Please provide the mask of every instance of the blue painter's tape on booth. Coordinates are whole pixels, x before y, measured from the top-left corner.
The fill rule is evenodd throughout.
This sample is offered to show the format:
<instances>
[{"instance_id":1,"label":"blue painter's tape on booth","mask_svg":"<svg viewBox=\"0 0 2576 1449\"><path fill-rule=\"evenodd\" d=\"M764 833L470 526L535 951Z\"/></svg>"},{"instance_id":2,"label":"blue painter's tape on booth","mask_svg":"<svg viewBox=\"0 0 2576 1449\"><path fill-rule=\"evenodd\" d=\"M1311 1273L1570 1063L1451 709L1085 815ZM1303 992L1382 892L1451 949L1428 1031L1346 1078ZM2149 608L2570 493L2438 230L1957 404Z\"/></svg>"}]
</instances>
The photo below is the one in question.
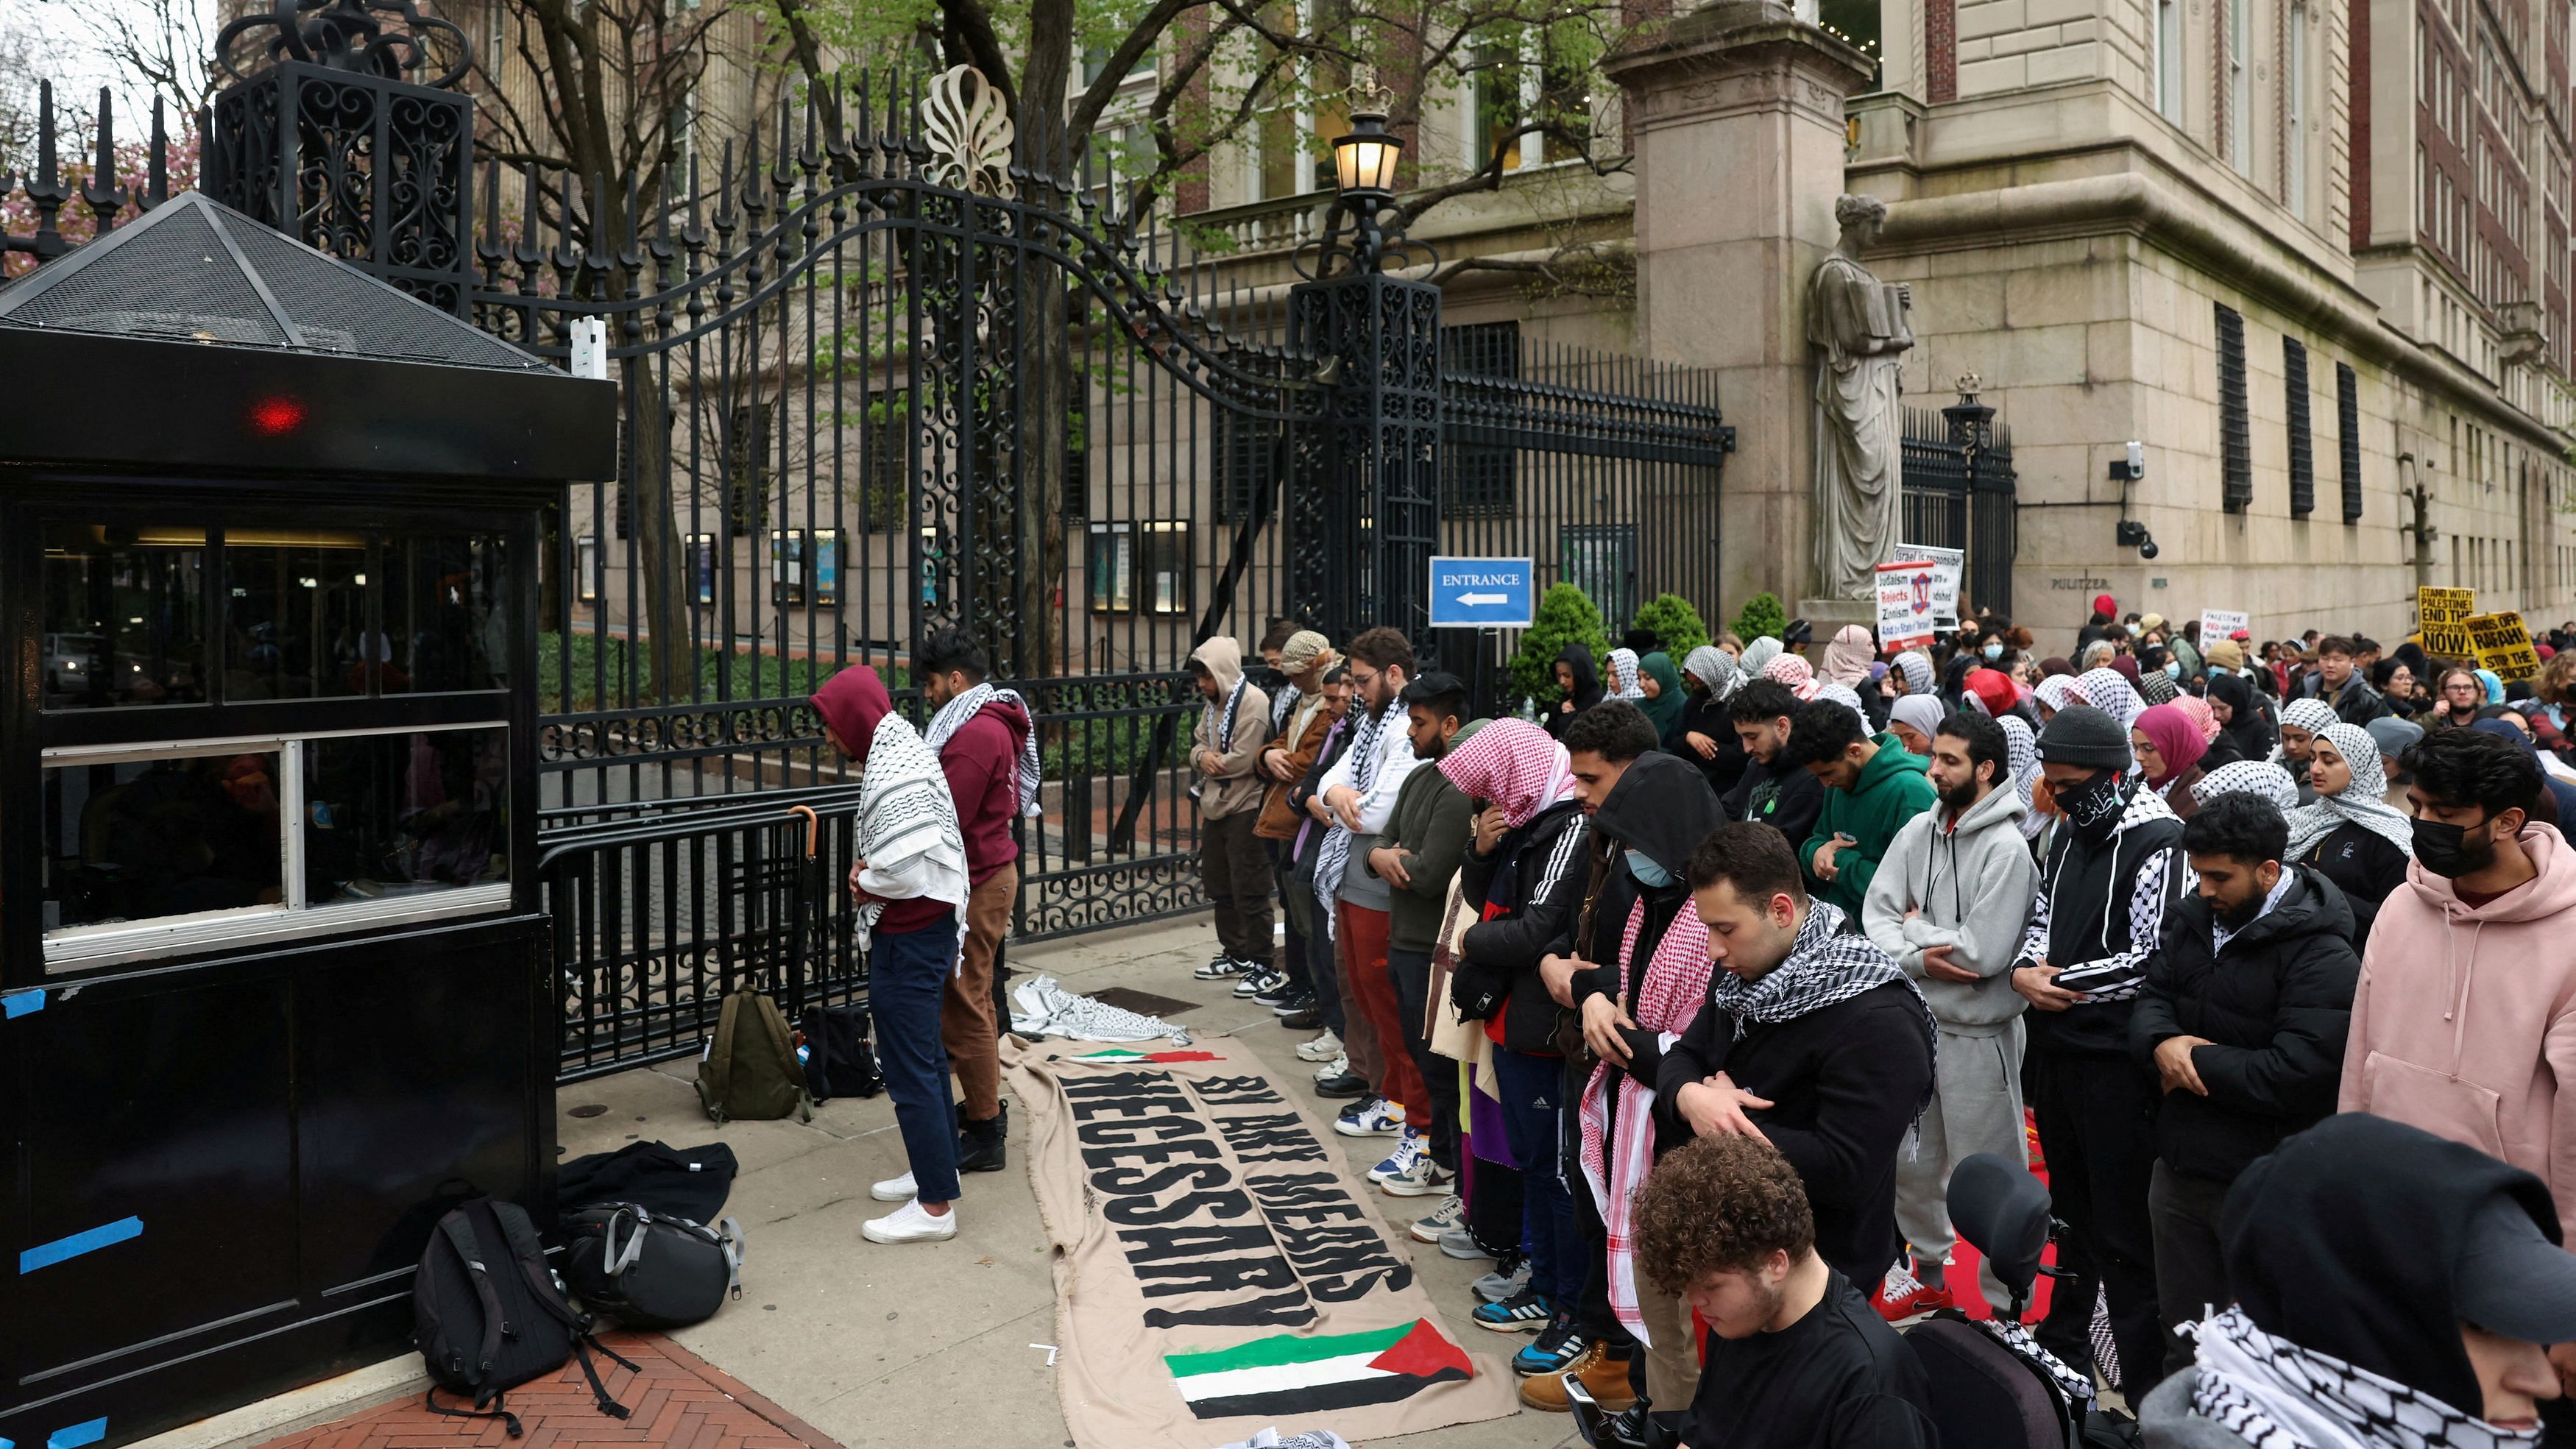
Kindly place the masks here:
<instances>
[{"instance_id":1,"label":"blue painter's tape on booth","mask_svg":"<svg viewBox=\"0 0 2576 1449\"><path fill-rule=\"evenodd\" d=\"M14 1019L41 1010L45 1003L45 990L39 989L0 996L0 1019Z\"/></svg>"},{"instance_id":2,"label":"blue painter's tape on booth","mask_svg":"<svg viewBox=\"0 0 2576 1449\"><path fill-rule=\"evenodd\" d=\"M130 1217L22 1251L19 1270L22 1275L80 1255L140 1236L144 1228L140 1217Z\"/></svg>"},{"instance_id":3,"label":"blue painter's tape on booth","mask_svg":"<svg viewBox=\"0 0 2576 1449\"><path fill-rule=\"evenodd\" d=\"M108 1421L104 1416L55 1431L47 1440L47 1449L77 1449L97 1442L105 1437Z\"/></svg>"}]
</instances>

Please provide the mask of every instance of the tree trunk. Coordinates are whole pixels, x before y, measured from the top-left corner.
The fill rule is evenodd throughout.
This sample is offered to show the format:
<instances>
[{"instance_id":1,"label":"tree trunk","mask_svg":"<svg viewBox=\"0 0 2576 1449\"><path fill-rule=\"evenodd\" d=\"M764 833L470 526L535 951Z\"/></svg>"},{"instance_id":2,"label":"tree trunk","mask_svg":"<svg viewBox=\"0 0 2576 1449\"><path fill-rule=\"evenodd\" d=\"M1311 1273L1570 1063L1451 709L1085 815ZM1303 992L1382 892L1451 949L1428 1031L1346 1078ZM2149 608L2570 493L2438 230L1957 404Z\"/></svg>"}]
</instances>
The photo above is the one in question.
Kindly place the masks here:
<instances>
[{"instance_id":1,"label":"tree trunk","mask_svg":"<svg viewBox=\"0 0 2576 1449\"><path fill-rule=\"evenodd\" d=\"M1066 580L1068 545L1065 516L1069 423L1074 402L1073 343L1069 330L1068 277L1048 266L1033 266L1026 272L1035 295L1020 298L1021 356L1016 360L1021 394L1019 456L1023 484L1018 507L1018 637L1011 642L1019 678L1044 678L1060 670L1055 649L1059 627L1054 593ZM1041 177L1061 174L1073 161L1062 125L1075 45L1073 0L1036 0L1018 92L1020 115L1016 118L1015 153L1035 190L1047 187Z\"/></svg>"}]
</instances>

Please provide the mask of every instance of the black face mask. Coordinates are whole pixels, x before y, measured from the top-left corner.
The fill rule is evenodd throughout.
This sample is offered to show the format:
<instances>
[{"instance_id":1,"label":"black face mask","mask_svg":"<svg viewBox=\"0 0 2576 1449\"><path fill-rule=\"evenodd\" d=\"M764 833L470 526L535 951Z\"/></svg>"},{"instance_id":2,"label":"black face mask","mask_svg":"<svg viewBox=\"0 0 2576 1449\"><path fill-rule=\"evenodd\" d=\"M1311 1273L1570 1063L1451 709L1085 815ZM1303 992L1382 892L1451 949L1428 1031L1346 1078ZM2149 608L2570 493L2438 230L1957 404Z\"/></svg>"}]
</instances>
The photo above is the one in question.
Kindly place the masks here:
<instances>
[{"instance_id":1,"label":"black face mask","mask_svg":"<svg viewBox=\"0 0 2576 1449\"><path fill-rule=\"evenodd\" d=\"M2119 772L2103 769L2082 784L2056 793L2057 804L2079 836L2095 843L2108 839L2115 830L2127 804Z\"/></svg>"},{"instance_id":2,"label":"black face mask","mask_svg":"<svg viewBox=\"0 0 2576 1449\"><path fill-rule=\"evenodd\" d=\"M2497 850L2491 831L2479 847L2469 847L2465 841L2467 827L2419 818L2411 823L2415 859L2429 871L2441 877L2454 879L2483 869L2493 862Z\"/></svg>"}]
</instances>

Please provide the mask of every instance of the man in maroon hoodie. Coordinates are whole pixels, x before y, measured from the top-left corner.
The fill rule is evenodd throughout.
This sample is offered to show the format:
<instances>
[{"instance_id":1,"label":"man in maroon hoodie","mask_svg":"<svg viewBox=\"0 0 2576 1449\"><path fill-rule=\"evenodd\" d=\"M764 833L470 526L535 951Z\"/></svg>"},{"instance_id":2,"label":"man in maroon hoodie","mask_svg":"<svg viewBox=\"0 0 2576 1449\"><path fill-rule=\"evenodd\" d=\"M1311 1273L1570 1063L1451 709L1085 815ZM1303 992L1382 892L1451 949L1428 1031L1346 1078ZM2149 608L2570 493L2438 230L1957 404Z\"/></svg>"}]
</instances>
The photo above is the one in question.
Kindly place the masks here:
<instances>
[{"instance_id":1,"label":"man in maroon hoodie","mask_svg":"<svg viewBox=\"0 0 2576 1449\"><path fill-rule=\"evenodd\" d=\"M948 983L942 1013L942 1037L962 1089L960 1171L999 1171L1005 1166L1006 1108L999 1095L997 1014L993 978L996 958L1011 916L1018 880L1014 818L1031 811L1037 801L1038 767L1029 711L1018 693L987 684L988 655L969 633L945 627L930 634L917 660L926 698L936 711L923 735L949 781L967 857L972 893L968 901L961 970Z\"/></svg>"}]
</instances>

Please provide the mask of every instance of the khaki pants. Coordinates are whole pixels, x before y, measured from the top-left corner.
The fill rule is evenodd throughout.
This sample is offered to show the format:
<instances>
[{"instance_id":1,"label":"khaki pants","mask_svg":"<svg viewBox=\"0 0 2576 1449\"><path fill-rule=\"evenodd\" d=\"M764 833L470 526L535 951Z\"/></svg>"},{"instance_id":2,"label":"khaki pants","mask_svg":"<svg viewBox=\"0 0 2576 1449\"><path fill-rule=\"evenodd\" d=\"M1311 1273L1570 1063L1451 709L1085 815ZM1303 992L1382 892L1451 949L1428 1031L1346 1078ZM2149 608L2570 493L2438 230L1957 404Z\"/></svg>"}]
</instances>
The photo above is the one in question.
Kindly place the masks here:
<instances>
[{"instance_id":1,"label":"khaki pants","mask_svg":"<svg viewBox=\"0 0 2576 1449\"><path fill-rule=\"evenodd\" d=\"M1701 1372L1691 1311L1684 1299L1663 1295L1652 1284L1642 1280L1642 1270L1637 1287L1639 1313L1652 1340L1646 1359L1646 1395L1658 1410L1687 1407L1693 1399Z\"/></svg>"},{"instance_id":2,"label":"khaki pants","mask_svg":"<svg viewBox=\"0 0 2576 1449\"><path fill-rule=\"evenodd\" d=\"M962 1090L961 1120L984 1123L999 1115L998 1029L991 981L998 947L1009 924L1019 878L1015 863L1004 865L969 893L960 969L945 982L941 1014L942 1042Z\"/></svg>"}]
</instances>

